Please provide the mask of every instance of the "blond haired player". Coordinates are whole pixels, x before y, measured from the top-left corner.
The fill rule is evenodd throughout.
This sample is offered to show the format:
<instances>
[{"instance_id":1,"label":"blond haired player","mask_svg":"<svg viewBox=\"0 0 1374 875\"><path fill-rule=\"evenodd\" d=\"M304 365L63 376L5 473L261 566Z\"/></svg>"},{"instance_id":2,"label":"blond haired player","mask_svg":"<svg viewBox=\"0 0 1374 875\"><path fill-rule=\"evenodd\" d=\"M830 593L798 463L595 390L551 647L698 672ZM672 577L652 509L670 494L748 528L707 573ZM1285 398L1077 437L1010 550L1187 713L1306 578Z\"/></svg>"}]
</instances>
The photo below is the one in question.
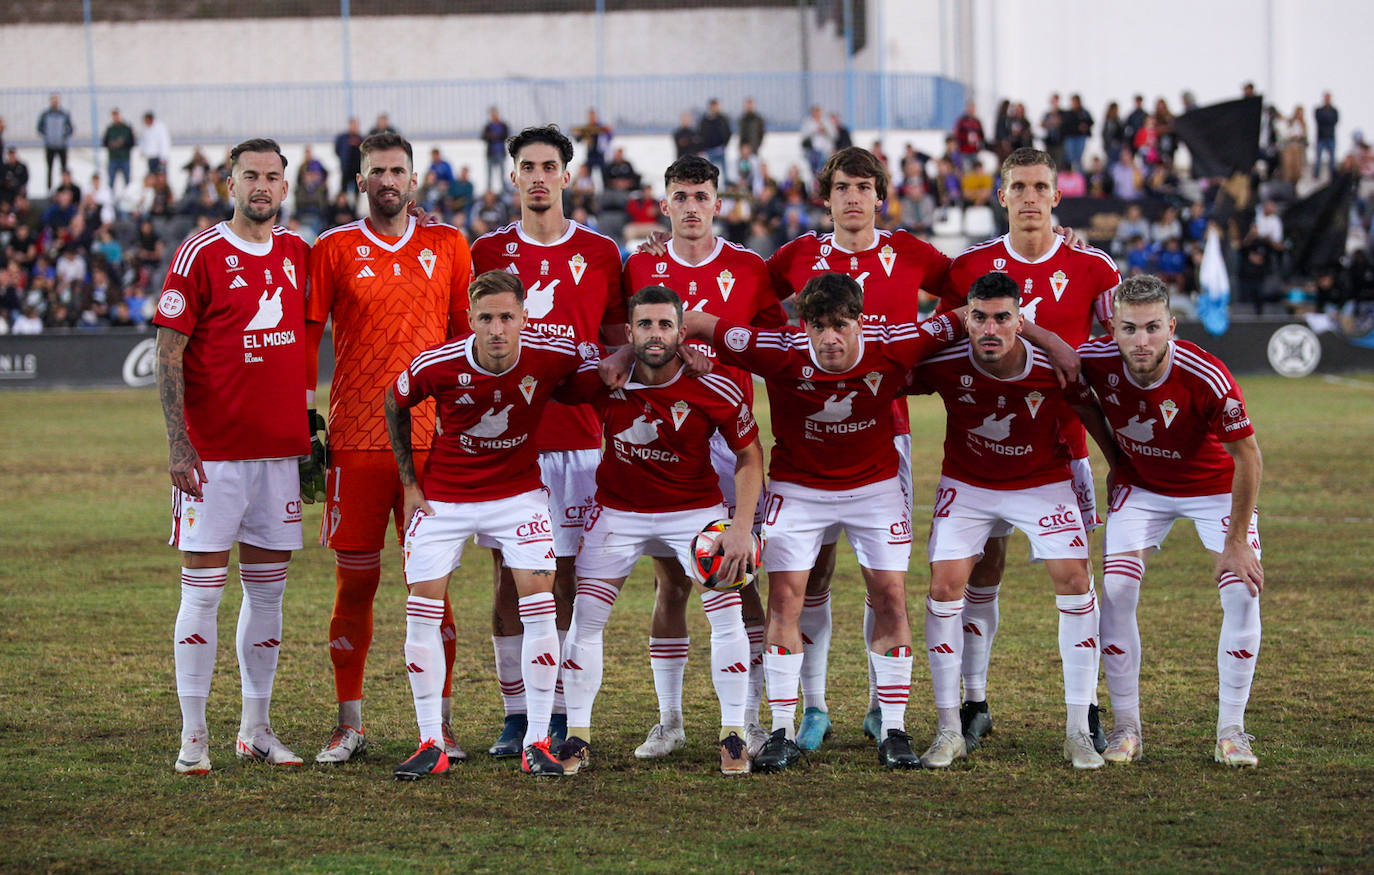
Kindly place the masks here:
<instances>
[{"instance_id":1,"label":"blond haired player","mask_svg":"<svg viewBox=\"0 0 1374 875\"><path fill-rule=\"evenodd\" d=\"M311 292L306 311L312 372L326 320L332 320L335 367L331 385L328 440L330 454L321 540L335 551L336 598L328 633L338 706L337 726L316 762L342 763L366 751L362 708L364 671L373 633L373 604L381 575L381 556L389 520L394 522L398 542L404 527L402 487L386 431L382 400L393 378L416 354L464 330L472 268L468 246L460 230L445 224L420 224L406 212L416 188L411 144L396 133L380 133L363 140L358 187L369 203L370 216L322 233L312 253ZM414 410L412 443L421 469L434 437L435 413L431 403ZM446 666L452 666L454 634L451 612L446 605L444 631ZM465 758L445 718L442 735L449 758ZM443 698L447 715L448 677Z\"/></svg>"}]
</instances>

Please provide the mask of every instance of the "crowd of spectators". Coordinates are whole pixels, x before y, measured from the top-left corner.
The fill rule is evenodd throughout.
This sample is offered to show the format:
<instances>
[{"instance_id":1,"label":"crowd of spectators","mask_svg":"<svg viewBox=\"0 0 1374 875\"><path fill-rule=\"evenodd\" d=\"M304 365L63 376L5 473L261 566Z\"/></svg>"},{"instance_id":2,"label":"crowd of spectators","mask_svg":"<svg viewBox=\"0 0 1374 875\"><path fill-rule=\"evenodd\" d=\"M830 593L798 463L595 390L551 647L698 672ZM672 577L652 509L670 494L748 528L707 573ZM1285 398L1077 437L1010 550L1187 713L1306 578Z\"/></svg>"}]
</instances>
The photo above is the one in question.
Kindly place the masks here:
<instances>
[{"instance_id":1,"label":"crowd of spectators","mask_svg":"<svg viewBox=\"0 0 1374 875\"><path fill-rule=\"evenodd\" d=\"M909 144L891 158L877 141L868 146L893 175L878 225L928 236L976 239L994 235L1001 217L995 203L1001 159L1023 145L1045 148L1059 164L1059 186L1083 237L1112 253L1124 273L1154 272L1173 287L1183 308L1198 289L1202 251L1225 181L1196 178L1179 167L1175 115L1162 97L1148 109L1143 95L1135 95L1127 112L1111 101L1098 122L1075 93L1064 105L1056 93L1035 122L1022 102L1003 100L987 128L970 101L935 156ZM56 178L45 197L30 198L31 174L14 149L3 149L4 120L0 129L0 332L147 325L168 257L182 238L229 215L226 156L209 157L197 148L183 167L179 197L169 184L171 137L165 124L149 111L136 131L114 109L102 140L107 156L106 176L94 175L83 190L63 166L70 123L56 94L38 122ZM1267 106L1262 127L1262 154L1253 174L1253 202L1240 190L1226 201L1229 220L1216 224L1227 238L1239 306L1259 312L1325 306L1353 298L1374 299L1374 274L1367 252L1311 271L1295 289L1287 271L1290 246L1280 214L1303 190L1343 168L1363 179L1355 217L1366 229L1374 215L1374 152L1357 130L1350 151L1337 163L1337 111L1328 92L1313 112L1315 155L1310 165L1303 106L1287 117ZM854 142L838 115L814 105L799 123L800 149L795 161L779 171L760 159L768 125L749 99L734 119L712 98L700 113L686 112L671 136L675 155L702 154L721 168L721 235L767 256L788 240L809 231L829 231L829 213L814 190L814 174L832 152ZM588 110L585 122L569 131L580 145L565 203L566 215L629 245L665 225L654 184L657 174L636 168L595 109ZM469 166L454 167L438 147L416 154L417 205L475 238L518 218L503 145L512 129L493 105L480 135L486 164L481 193ZM360 167L361 124L352 118L333 144L339 178L307 148L294 172L282 221L312 241L321 231L357 218L355 176ZM136 191L127 190L134 155L144 159L147 171ZM397 129L383 113L367 133ZM1191 95L1183 93L1180 114L1196 107Z\"/></svg>"}]
</instances>

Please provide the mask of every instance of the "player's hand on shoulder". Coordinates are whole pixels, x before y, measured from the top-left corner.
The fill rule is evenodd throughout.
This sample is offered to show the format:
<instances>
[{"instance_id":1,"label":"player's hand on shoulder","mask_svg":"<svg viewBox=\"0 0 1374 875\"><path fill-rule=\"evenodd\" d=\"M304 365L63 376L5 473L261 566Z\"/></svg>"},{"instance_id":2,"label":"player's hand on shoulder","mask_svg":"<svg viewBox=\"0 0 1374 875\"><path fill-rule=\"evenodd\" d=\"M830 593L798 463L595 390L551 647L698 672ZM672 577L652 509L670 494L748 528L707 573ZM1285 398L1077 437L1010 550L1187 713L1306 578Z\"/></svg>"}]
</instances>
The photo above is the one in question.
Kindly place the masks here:
<instances>
[{"instance_id":1,"label":"player's hand on shoulder","mask_svg":"<svg viewBox=\"0 0 1374 875\"><path fill-rule=\"evenodd\" d=\"M599 376L607 388L614 389L622 388L626 384L631 369L633 358L633 348L627 345L621 347L614 352L601 357L597 367Z\"/></svg>"},{"instance_id":2,"label":"player's hand on shoulder","mask_svg":"<svg viewBox=\"0 0 1374 875\"><path fill-rule=\"evenodd\" d=\"M685 344L679 347L679 357L684 361L684 369L688 377L700 377L711 373L714 366L713 360L698 348Z\"/></svg>"},{"instance_id":3,"label":"player's hand on shoulder","mask_svg":"<svg viewBox=\"0 0 1374 875\"><path fill-rule=\"evenodd\" d=\"M1081 251L1090 248L1089 242L1084 238L1079 236L1072 227L1057 225L1052 228L1054 233L1064 238L1065 245L1073 249Z\"/></svg>"},{"instance_id":4,"label":"player's hand on shoulder","mask_svg":"<svg viewBox=\"0 0 1374 875\"><path fill-rule=\"evenodd\" d=\"M659 256L667 254L667 242L671 236L669 232L659 230L651 232L647 238L637 247L636 252Z\"/></svg>"},{"instance_id":5,"label":"player's hand on shoulder","mask_svg":"<svg viewBox=\"0 0 1374 875\"><path fill-rule=\"evenodd\" d=\"M407 208L408 215L415 217L419 225L439 224L443 222L442 216L437 213L430 213L422 207L415 201L411 201Z\"/></svg>"}]
</instances>

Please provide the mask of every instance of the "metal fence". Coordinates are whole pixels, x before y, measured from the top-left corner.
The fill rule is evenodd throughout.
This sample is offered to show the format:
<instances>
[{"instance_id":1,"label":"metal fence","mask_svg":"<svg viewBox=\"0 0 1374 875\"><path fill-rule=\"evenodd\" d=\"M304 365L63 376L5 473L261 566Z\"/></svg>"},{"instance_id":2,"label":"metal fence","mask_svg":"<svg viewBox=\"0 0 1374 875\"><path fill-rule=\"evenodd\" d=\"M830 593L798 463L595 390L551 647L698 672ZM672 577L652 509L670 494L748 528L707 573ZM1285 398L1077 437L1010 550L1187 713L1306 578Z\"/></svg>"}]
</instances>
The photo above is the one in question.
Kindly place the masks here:
<instances>
[{"instance_id":1,"label":"metal fence","mask_svg":"<svg viewBox=\"0 0 1374 875\"><path fill-rule=\"evenodd\" d=\"M498 105L506 118L516 125L553 121L563 124L582 123L588 107L597 106L602 119L620 133L665 133L677 127L682 111L699 110L713 96L732 112L751 96L772 130L796 130L812 103L840 113L851 129L948 129L962 110L964 85L943 77L919 74L789 72L761 74L509 79L455 81L355 82L350 90L342 84L185 85L129 87L59 88L65 105L80 129L75 142L89 141L88 119L97 118L103 127L114 107L132 122L149 108L170 125L178 142L228 142L266 130L289 142L320 142L342 130L351 104L365 127L382 111L408 136L426 139L477 136L490 106ZM39 145L32 122L46 106L50 89L0 89L0 116L8 120L5 142L20 146Z\"/></svg>"}]
</instances>

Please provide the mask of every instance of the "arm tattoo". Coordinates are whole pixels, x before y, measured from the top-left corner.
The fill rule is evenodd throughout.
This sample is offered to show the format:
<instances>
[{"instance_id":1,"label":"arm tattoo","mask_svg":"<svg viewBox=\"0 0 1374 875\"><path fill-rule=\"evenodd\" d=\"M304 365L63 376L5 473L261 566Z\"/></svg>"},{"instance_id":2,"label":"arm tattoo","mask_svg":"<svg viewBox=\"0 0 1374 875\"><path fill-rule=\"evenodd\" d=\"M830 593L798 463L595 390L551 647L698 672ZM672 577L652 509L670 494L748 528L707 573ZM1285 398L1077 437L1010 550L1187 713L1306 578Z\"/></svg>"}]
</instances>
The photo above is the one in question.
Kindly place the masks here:
<instances>
[{"instance_id":1,"label":"arm tattoo","mask_svg":"<svg viewBox=\"0 0 1374 875\"><path fill-rule=\"evenodd\" d=\"M187 463L195 454L189 438L185 417L185 383L183 367L183 354L190 337L176 331L160 326L157 333L155 371L168 438L172 467L176 468Z\"/></svg>"},{"instance_id":2,"label":"arm tattoo","mask_svg":"<svg viewBox=\"0 0 1374 875\"><path fill-rule=\"evenodd\" d=\"M411 415L408 409L400 409L390 389L385 394L385 413L389 437L397 464L401 483L405 486L412 486L416 484L411 437Z\"/></svg>"}]
</instances>

